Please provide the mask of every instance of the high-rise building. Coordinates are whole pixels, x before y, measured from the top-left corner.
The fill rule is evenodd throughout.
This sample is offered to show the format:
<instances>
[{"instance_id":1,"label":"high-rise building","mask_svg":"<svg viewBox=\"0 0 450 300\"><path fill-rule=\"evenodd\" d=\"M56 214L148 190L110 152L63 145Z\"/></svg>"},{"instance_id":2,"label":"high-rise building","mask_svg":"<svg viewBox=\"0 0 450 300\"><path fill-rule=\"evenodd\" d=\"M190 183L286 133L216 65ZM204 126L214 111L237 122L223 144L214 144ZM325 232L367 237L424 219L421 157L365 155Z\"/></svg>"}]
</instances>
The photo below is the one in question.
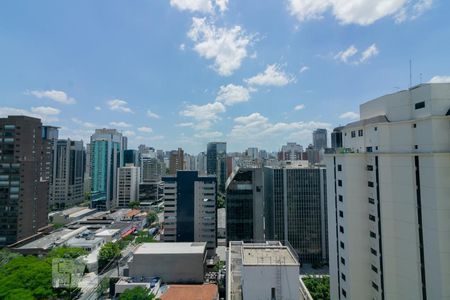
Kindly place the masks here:
<instances>
[{"instance_id":1,"label":"high-rise building","mask_svg":"<svg viewBox=\"0 0 450 300\"><path fill-rule=\"evenodd\" d=\"M319 149L312 147L314 146L310 144L306 149L305 154L306 152L306 158L310 164L317 164L321 162L322 162L323 159L324 149Z\"/></svg>"},{"instance_id":2,"label":"high-rise building","mask_svg":"<svg viewBox=\"0 0 450 300\"><path fill-rule=\"evenodd\" d=\"M422 84L407 90L384 96L360 105L360 120L346 125L343 129L343 152L326 155L328 181L330 257L330 286L332 299L447 299L450 294L450 241L449 237L450 221L450 84Z\"/></svg>"},{"instance_id":3,"label":"high-rise building","mask_svg":"<svg viewBox=\"0 0 450 300\"><path fill-rule=\"evenodd\" d=\"M209 257L214 256L217 245L217 223L216 212L217 190L216 176L199 176L197 171L177 171L176 176L171 176L163 177L164 187L164 220L165 224L164 235L164 242L207 242L207 252Z\"/></svg>"},{"instance_id":4,"label":"high-rise building","mask_svg":"<svg viewBox=\"0 0 450 300\"><path fill-rule=\"evenodd\" d=\"M88 144L87 142L85 152L85 156L84 163L85 161L84 172L84 193L91 193L91 150L89 142Z\"/></svg>"},{"instance_id":5,"label":"high-rise building","mask_svg":"<svg viewBox=\"0 0 450 300\"><path fill-rule=\"evenodd\" d=\"M217 175L218 191L224 194L225 190L225 183L227 179L227 166L226 159L227 155L226 148L226 142L211 142L207 144L207 175Z\"/></svg>"},{"instance_id":6,"label":"high-rise building","mask_svg":"<svg viewBox=\"0 0 450 300\"><path fill-rule=\"evenodd\" d=\"M43 126L40 119L24 116L9 116L5 118L0 118L0 147L1 151L0 160L0 248L37 233L39 229L47 225L49 181L51 170L51 148L53 141L57 136L57 128Z\"/></svg>"},{"instance_id":7,"label":"high-rise building","mask_svg":"<svg viewBox=\"0 0 450 300\"><path fill-rule=\"evenodd\" d=\"M336 127L331 134L331 148L335 149L342 148L342 129L345 127L341 126L340 127Z\"/></svg>"},{"instance_id":8,"label":"high-rise building","mask_svg":"<svg viewBox=\"0 0 450 300\"><path fill-rule=\"evenodd\" d=\"M328 247L326 185L326 168L321 168L288 166L283 168L264 167L265 227L266 240L273 240L288 241L297 253L302 263L319 263L328 261Z\"/></svg>"},{"instance_id":9,"label":"high-rise building","mask_svg":"<svg viewBox=\"0 0 450 300\"><path fill-rule=\"evenodd\" d=\"M303 159L302 155L303 151L303 147L300 145L294 142L288 142L287 144L282 146L281 150L278 154L278 160L282 161L283 160L301 160Z\"/></svg>"},{"instance_id":10,"label":"high-rise building","mask_svg":"<svg viewBox=\"0 0 450 300\"><path fill-rule=\"evenodd\" d=\"M52 174L50 182L49 206L54 209L62 209L73 206L84 201L84 150L82 141L71 141L70 139L64 140L60 139L53 143L52 168Z\"/></svg>"},{"instance_id":11,"label":"high-rise building","mask_svg":"<svg viewBox=\"0 0 450 300\"><path fill-rule=\"evenodd\" d=\"M140 172L140 168L135 166L132 164L128 164L123 167L118 168L117 191L117 195L116 202L115 206L124 208L129 207L129 203L139 201L139 188Z\"/></svg>"},{"instance_id":12,"label":"high-rise building","mask_svg":"<svg viewBox=\"0 0 450 300\"><path fill-rule=\"evenodd\" d=\"M317 130L313 131L313 145L314 149L321 150L319 149L324 149L328 148L327 130L325 129L315 129Z\"/></svg>"},{"instance_id":13,"label":"high-rise building","mask_svg":"<svg viewBox=\"0 0 450 300\"><path fill-rule=\"evenodd\" d=\"M123 153L124 161L124 165L129 164L131 164L135 166L139 166L139 154L137 150L133 150L129 149L128 150L124 150L124 155Z\"/></svg>"},{"instance_id":14,"label":"high-rise building","mask_svg":"<svg viewBox=\"0 0 450 300\"><path fill-rule=\"evenodd\" d=\"M142 154L140 159L141 177L141 182L151 182L160 181L162 175L164 171L164 167L162 162L157 159L155 153L153 152L151 153Z\"/></svg>"},{"instance_id":15,"label":"high-rise building","mask_svg":"<svg viewBox=\"0 0 450 300\"><path fill-rule=\"evenodd\" d=\"M237 168L230 176L226 184L226 231L227 241L261 242L265 240L264 233L264 185L262 168Z\"/></svg>"},{"instance_id":16,"label":"high-rise building","mask_svg":"<svg viewBox=\"0 0 450 300\"><path fill-rule=\"evenodd\" d=\"M197 155L197 169L200 175L206 175L207 173L207 157L205 153L206 152L202 152Z\"/></svg>"},{"instance_id":17,"label":"high-rise building","mask_svg":"<svg viewBox=\"0 0 450 300\"><path fill-rule=\"evenodd\" d=\"M258 148L254 147L251 147L246 150L246 152L247 156L253 159L258 159L259 157L259 153Z\"/></svg>"},{"instance_id":18,"label":"high-rise building","mask_svg":"<svg viewBox=\"0 0 450 300\"><path fill-rule=\"evenodd\" d=\"M178 150L174 150L170 152L169 161L169 173L170 175L174 175L176 174L178 170L183 170L184 166L184 152L182 148L178 148Z\"/></svg>"},{"instance_id":19,"label":"high-rise building","mask_svg":"<svg viewBox=\"0 0 450 300\"><path fill-rule=\"evenodd\" d=\"M113 205L113 200L117 198L117 169L123 165L123 148L122 144L123 138L121 133L114 129L96 129L94 134L91 137L90 150L91 148L91 207L106 210L110 209Z\"/></svg>"}]
</instances>

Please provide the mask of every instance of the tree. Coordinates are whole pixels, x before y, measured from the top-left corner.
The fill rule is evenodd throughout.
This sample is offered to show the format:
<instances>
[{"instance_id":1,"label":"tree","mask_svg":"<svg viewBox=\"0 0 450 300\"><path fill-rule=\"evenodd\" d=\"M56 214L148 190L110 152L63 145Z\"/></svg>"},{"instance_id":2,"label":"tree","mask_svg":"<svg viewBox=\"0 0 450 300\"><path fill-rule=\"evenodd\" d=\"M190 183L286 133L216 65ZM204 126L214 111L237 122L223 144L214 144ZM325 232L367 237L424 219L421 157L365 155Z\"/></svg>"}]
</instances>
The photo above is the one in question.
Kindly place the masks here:
<instances>
[{"instance_id":1,"label":"tree","mask_svg":"<svg viewBox=\"0 0 450 300\"><path fill-rule=\"evenodd\" d=\"M131 201L128 205L129 207L133 209L137 209L140 208L140 202L138 201Z\"/></svg>"},{"instance_id":2,"label":"tree","mask_svg":"<svg viewBox=\"0 0 450 300\"><path fill-rule=\"evenodd\" d=\"M75 248L67 247L63 246L63 247L54 248L48 255L47 257L50 258L76 258L88 254L87 251L82 248Z\"/></svg>"},{"instance_id":3,"label":"tree","mask_svg":"<svg viewBox=\"0 0 450 300\"><path fill-rule=\"evenodd\" d=\"M141 287L137 287L135 288L125 290L121 295L120 294L119 300L157 300L153 294L151 294L150 290L146 288Z\"/></svg>"},{"instance_id":4,"label":"tree","mask_svg":"<svg viewBox=\"0 0 450 300\"><path fill-rule=\"evenodd\" d=\"M149 211L147 215L147 221L149 225L153 224L155 222L159 221L159 218L156 212L150 211Z\"/></svg>"},{"instance_id":5,"label":"tree","mask_svg":"<svg viewBox=\"0 0 450 300\"><path fill-rule=\"evenodd\" d=\"M121 252L120 251L119 245L115 243L110 242L103 245L99 252L98 259L99 269L103 269L104 267L108 265L109 262L115 259L120 257Z\"/></svg>"},{"instance_id":6,"label":"tree","mask_svg":"<svg viewBox=\"0 0 450 300\"><path fill-rule=\"evenodd\" d=\"M310 276L302 278L302 280L309 291L311 295L314 300L329 300L330 298L330 293L329 278L328 276L318 277L313 277Z\"/></svg>"}]
</instances>

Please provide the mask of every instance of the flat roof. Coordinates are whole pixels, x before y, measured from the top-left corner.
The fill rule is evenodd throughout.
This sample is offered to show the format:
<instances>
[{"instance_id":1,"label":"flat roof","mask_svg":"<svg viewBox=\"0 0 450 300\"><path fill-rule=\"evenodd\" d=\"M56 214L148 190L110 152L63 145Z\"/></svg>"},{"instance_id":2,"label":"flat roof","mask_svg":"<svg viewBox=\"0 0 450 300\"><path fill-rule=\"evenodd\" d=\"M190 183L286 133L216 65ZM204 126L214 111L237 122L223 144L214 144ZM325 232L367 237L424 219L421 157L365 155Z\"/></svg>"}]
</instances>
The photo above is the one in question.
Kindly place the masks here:
<instances>
[{"instance_id":1,"label":"flat roof","mask_svg":"<svg viewBox=\"0 0 450 300\"><path fill-rule=\"evenodd\" d=\"M99 237L97 237L89 239L73 237L66 242L67 245L74 246L81 246L86 245L88 246L95 245L102 242L103 240L103 238Z\"/></svg>"},{"instance_id":2,"label":"flat roof","mask_svg":"<svg viewBox=\"0 0 450 300\"><path fill-rule=\"evenodd\" d=\"M203 254L206 249L206 242L194 242L190 243L180 242L171 242L169 243L144 243L137 248L134 252L134 254Z\"/></svg>"},{"instance_id":3,"label":"flat roof","mask_svg":"<svg viewBox=\"0 0 450 300\"><path fill-rule=\"evenodd\" d=\"M55 231L48 235L42 237L36 240L18 247L18 249L45 249L43 250L49 249L53 247L55 242L59 241L61 237L65 236L65 235L70 233L74 231L72 230L64 228L63 229Z\"/></svg>"},{"instance_id":4,"label":"flat roof","mask_svg":"<svg viewBox=\"0 0 450 300\"><path fill-rule=\"evenodd\" d=\"M217 299L218 295L218 286L215 284L201 284L199 285L169 285L167 290L159 297L162 300L177 300L181 299L186 300L213 300Z\"/></svg>"},{"instance_id":5,"label":"flat roof","mask_svg":"<svg viewBox=\"0 0 450 300\"><path fill-rule=\"evenodd\" d=\"M300 265L286 246L250 246L244 245L242 249L242 261L243 265Z\"/></svg>"},{"instance_id":6,"label":"flat roof","mask_svg":"<svg viewBox=\"0 0 450 300\"><path fill-rule=\"evenodd\" d=\"M97 236L111 236L121 231L119 230L121 229L105 229L100 231L94 234Z\"/></svg>"}]
</instances>

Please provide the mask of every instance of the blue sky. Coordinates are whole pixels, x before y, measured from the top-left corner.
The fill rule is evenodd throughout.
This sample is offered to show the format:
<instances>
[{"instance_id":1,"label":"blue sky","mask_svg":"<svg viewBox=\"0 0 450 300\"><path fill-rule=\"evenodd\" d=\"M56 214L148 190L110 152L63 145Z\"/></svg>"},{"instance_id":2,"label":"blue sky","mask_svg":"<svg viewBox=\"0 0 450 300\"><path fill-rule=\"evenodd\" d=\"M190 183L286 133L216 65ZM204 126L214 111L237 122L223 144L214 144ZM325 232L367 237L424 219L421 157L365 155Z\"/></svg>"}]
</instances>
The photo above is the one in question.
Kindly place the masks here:
<instances>
[{"instance_id":1,"label":"blue sky","mask_svg":"<svg viewBox=\"0 0 450 300\"><path fill-rule=\"evenodd\" d=\"M87 140L95 128L108 127L120 129L128 136L130 146L135 147L141 143L167 150L182 147L190 153L205 151L207 141L226 140L230 151L239 151L255 146L272 151L280 148L283 143L293 141L306 146L311 142L311 131L318 127L331 128L357 119L359 103L409 86L409 58L413 61L412 75L413 83L433 81L450 81L450 2L442 0L264 0L145 0L123 1L116 0L36 1L0 1L0 116L11 114L29 114L43 118L46 124L61 126L61 137Z\"/></svg>"}]
</instances>

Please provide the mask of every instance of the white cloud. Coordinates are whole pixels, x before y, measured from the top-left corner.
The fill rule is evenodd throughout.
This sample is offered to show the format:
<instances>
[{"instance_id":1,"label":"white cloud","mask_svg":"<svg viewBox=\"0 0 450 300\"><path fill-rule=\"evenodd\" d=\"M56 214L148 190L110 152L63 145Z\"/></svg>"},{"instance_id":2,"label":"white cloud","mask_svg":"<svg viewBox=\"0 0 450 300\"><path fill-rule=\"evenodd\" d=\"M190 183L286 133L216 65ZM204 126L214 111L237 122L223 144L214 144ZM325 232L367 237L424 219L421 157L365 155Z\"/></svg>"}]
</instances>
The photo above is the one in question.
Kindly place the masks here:
<instances>
[{"instance_id":1,"label":"white cloud","mask_svg":"<svg viewBox=\"0 0 450 300\"><path fill-rule=\"evenodd\" d=\"M31 110L34 113L48 115L58 115L60 112L60 110L56 108L50 107L41 106L37 107L32 107Z\"/></svg>"},{"instance_id":2,"label":"white cloud","mask_svg":"<svg viewBox=\"0 0 450 300\"><path fill-rule=\"evenodd\" d=\"M82 121L77 118L73 118L70 120L76 124L86 128L90 128L92 129L102 127L100 126L99 126L90 122L88 122Z\"/></svg>"},{"instance_id":3,"label":"white cloud","mask_svg":"<svg viewBox=\"0 0 450 300\"><path fill-rule=\"evenodd\" d=\"M202 132L194 134L194 137L198 138L211 139L218 138L224 135L221 132L217 131L205 131L203 132Z\"/></svg>"},{"instance_id":4,"label":"white cloud","mask_svg":"<svg viewBox=\"0 0 450 300\"><path fill-rule=\"evenodd\" d=\"M307 72L305 71L309 70L309 67L307 66L302 66L299 72L300 73Z\"/></svg>"},{"instance_id":5,"label":"white cloud","mask_svg":"<svg viewBox=\"0 0 450 300\"><path fill-rule=\"evenodd\" d=\"M112 121L114 122L111 122L108 124L114 127L123 128L128 128L132 126L131 124L121 121L120 122Z\"/></svg>"},{"instance_id":6,"label":"white cloud","mask_svg":"<svg viewBox=\"0 0 450 300\"><path fill-rule=\"evenodd\" d=\"M294 110L299 111L297 110L301 110L305 108L305 105L303 104L298 104L300 105L296 105L294 108Z\"/></svg>"},{"instance_id":7,"label":"white cloud","mask_svg":"<svg viewBox=\"0 0 450 300\"><path fill-rule=\"evenodd\" d=\"M240 142L244 142L248 144L271 146L266 142L275 140L276 138L294 140L299 140L305 144L310 143L313 129L324 128L331 129L331 124L322 122L317 122L313 121L307 122L293 122L287 123L283 122L273 123L269 122L268 118L256 112L246 116L238 117L234 119L235 123L229 135L230 138Z\"/></svg>"},{"instance_id":8,"label":"white cloud","mask_svg":"<svg viewBox=\"0 0 450 300\"><path fill-rule=\"evenodd\" d=\"M199 121L206 120L217 121L219 118L218 114L225 112L226 110L225 106L219 102L212 103L208 103L204 105L188 105L185 110L181 111L180 113L182 116L191 117Z\"/></svg>"},{"instance_id":9,"label":"white cloud","mask_svg":"<svg viewBox=\"0 0 450 300\"><path fill-rule=\"evenodd\" d=\"M430 79L429 83L450 83L450 76L435 76Z\"/></svg>"},{"instance_id":10,"label":"white cloud","mask_svg":"<svg viewBox=\"0 0 450 300\"><path fill-rule=\"evenodd\" d=\"M149 127L143 126L144 127L140 127L139 126L138 131L146 133L150 133L153 132L153 129Z\"/></svg>"},{"instance_id":11,"label":"white cloud","mask_svg":"<svg viewBox=\"0 0 450 300\"><path fill-rule=\"evenodd\" d=\"M256 76L246 79L244 81L251 85L272 86L282 86L286 85L296 79L293 76L284 72L279 65L273 64L267 66L265 71L256 75Z\"/></svg>"},{"instance_id":12,"label":"white cloud","mask_svg":"<svg viewBox=\"0 0 450 300\"><path fill-rule=\"evenodd\" d=\"M181 51L185 51L186 47L187 46L183 43L181 44L180 44L179 48Z\"/></svg>"},{"instance_id":13,"label":"white cloud","mask_svg":"<svg viewBox=\"0 0 450 300\"><path fill-rule=\"evenodd\" d=\"M177 123L176 126L179 127L193 127L195 124L191 122L185 122L183 123Z\"/></svg>"},{"instance_id":14,"label":"white cloud","mask_svg":"<svg viewBox=\"0 0 450 300\"><path fill-rule=\"evenodd\" d=\"M28 116L41 119L43 123L47 123L59 121L57 120L59 119L53 116L50 116L46 114L33 112L23 109L14 108L10 107L0 107L0 117L7 117L13 115L21 115Z\"/></svg>"},{"instance_id":15,"label":"white cloud","mask_svg":"<svg viewBox=\"0 0 450 300\"><path fill-rule=\"evenodd\" d=\"M401 22L408 18L412 19L416 18L422 14L427 10L431 8L433 0L359 0L355 1L343 0L288 0L288 11L301 22L316 19L321 19L327 12L331 11L332 15L342 24L348 24L369 25L380 19L389 16L394 16L397 22Z\"/></svg>"},{"instance_id":16,"label":"white cloud","mask_svg":"<svg viewBox=\"0 0 450 300\"><path fill-rule=\"evenodd\" d=\"M64 104L72 104L77 103L75 99L68 96L64 91L52 90L33 90L35 91L28 92L25 94L29 94L34 96L38 98L44 98L48 99Z\"/></svg>"},{"instance_id":17,"label":"white cloud","mask_svg":"<svg viewBox=\"0 0 450 300\"><path fill-rule=\"evenodd\" d=\"M253 37L246 34L240 26L235 26L231 28L220 27L216 27L214 23L208 21L204 18L194 18L192 20L192 24L188 36L194 43L194 50L202 57L214 60L214 64L213 67L218 74L224 76L229 76L236 70L240 68L242 62L248 55L247 48L253 41Z\"/></svg>"},{"instance_id":18,"label":"white cloud","mask_svg":"<svg viewBox=\"0 0 450 300\"><path fill-rule=\"evenodd\" d=\"M155 113L150 110L147 110L147 115L148 117L156 119L160 119L160 116L159 115Z\"/></svg>"},{"instance_id":19,"label":"white cloud","mask_svg":"<svg viewBox=\"0 0 450 300\"><path fill-rule=\"evenodd\" d=\"M354 120L359 119L360 116L359 113L349 111L349 112L342 113L339 117L341 119L347 119Z\"/></svg>"},{"instance_id":20,"label":"white cloud","mask_svg":"<svg viewBox=\"0 0 450 300\"><path fill-rule=\"evenodd\" d=\"M373 44L370 46L365 50L363 52L360 59L360 62L364 62L368 60L370 58L374 56L378 55L379 51L375 44Z\"/></svg>"},{"instance_id":21,"label":"white cloud","mask_svg":"<svg viewBox=\"0 0 450 300\"><path fill-rule=\"evenodd\" d=\"M223 102L226 105L232 105L237 103L244 102L248 101L250 98L250 90L247 88L243 86L231 84L229 84L225 86L221 86L215 101Z\"/></svg>"},{"instance_id":22,"label":"white cloud","mask_svg":"<svg viewBox=\"0 0 450 300\"><path fill-rule=\"evenodd\" d=\"M133 113L133 111L128 107L128 103L126 101L119 99L112 99L114 100L110 100L106 103L109 105L109 109L115 111L123 112L128 113Z\"/></svg>"},{"instance_id":23,"label":"white cloud","mask_svg":"<svg viewBox=\"0 0 450 300\"><path fill-rule=\"evenodd\" d=\"M95 106L94 110L95 109L97 111L101 111L101 107L99 106Z\"/></svg>"},{"instance_id":24,"label":"white cloud","mask_svg":"<svg viewBox=\"0 0 450 300\"><path fill-rule=\"evenodd\" d=\"M341 51L337 54L334 57L334 59L341 61L348 64L359 65L357 64L363 63L369 60L370 58L375 56L379 54L379 50L376 45L377 44L372 44L362 52L359 58L356 58L356 54L358 53L358 49L353 45L352 45L348 48L345 50Z\"/></svg>"},{"instance_id":25,"label":"white cloud","mask_svg":"<svg viewBox=\"0 0 450 300\"><path fill-rule=\"evenodd\" d=\"M358 52L357 48L353 45L350 46L350 47L345 50L341 51L337 54L336 54L334 58L343 62L348 63L349 58L353 57Z\"/></svg>"},{"instance_id":26,"label":"white cloud","mask_svg":"<svg viewBox=\"0 0 450 300\"><path fill-rule=\"evenodd\" d=\"M214 13L214 9L217 8L221 12L227 11L228 0L174 0L170 0L170 5L182 11L186 10L192 12L208 13L210 14Z\"/></svg>"}]
</instances>

